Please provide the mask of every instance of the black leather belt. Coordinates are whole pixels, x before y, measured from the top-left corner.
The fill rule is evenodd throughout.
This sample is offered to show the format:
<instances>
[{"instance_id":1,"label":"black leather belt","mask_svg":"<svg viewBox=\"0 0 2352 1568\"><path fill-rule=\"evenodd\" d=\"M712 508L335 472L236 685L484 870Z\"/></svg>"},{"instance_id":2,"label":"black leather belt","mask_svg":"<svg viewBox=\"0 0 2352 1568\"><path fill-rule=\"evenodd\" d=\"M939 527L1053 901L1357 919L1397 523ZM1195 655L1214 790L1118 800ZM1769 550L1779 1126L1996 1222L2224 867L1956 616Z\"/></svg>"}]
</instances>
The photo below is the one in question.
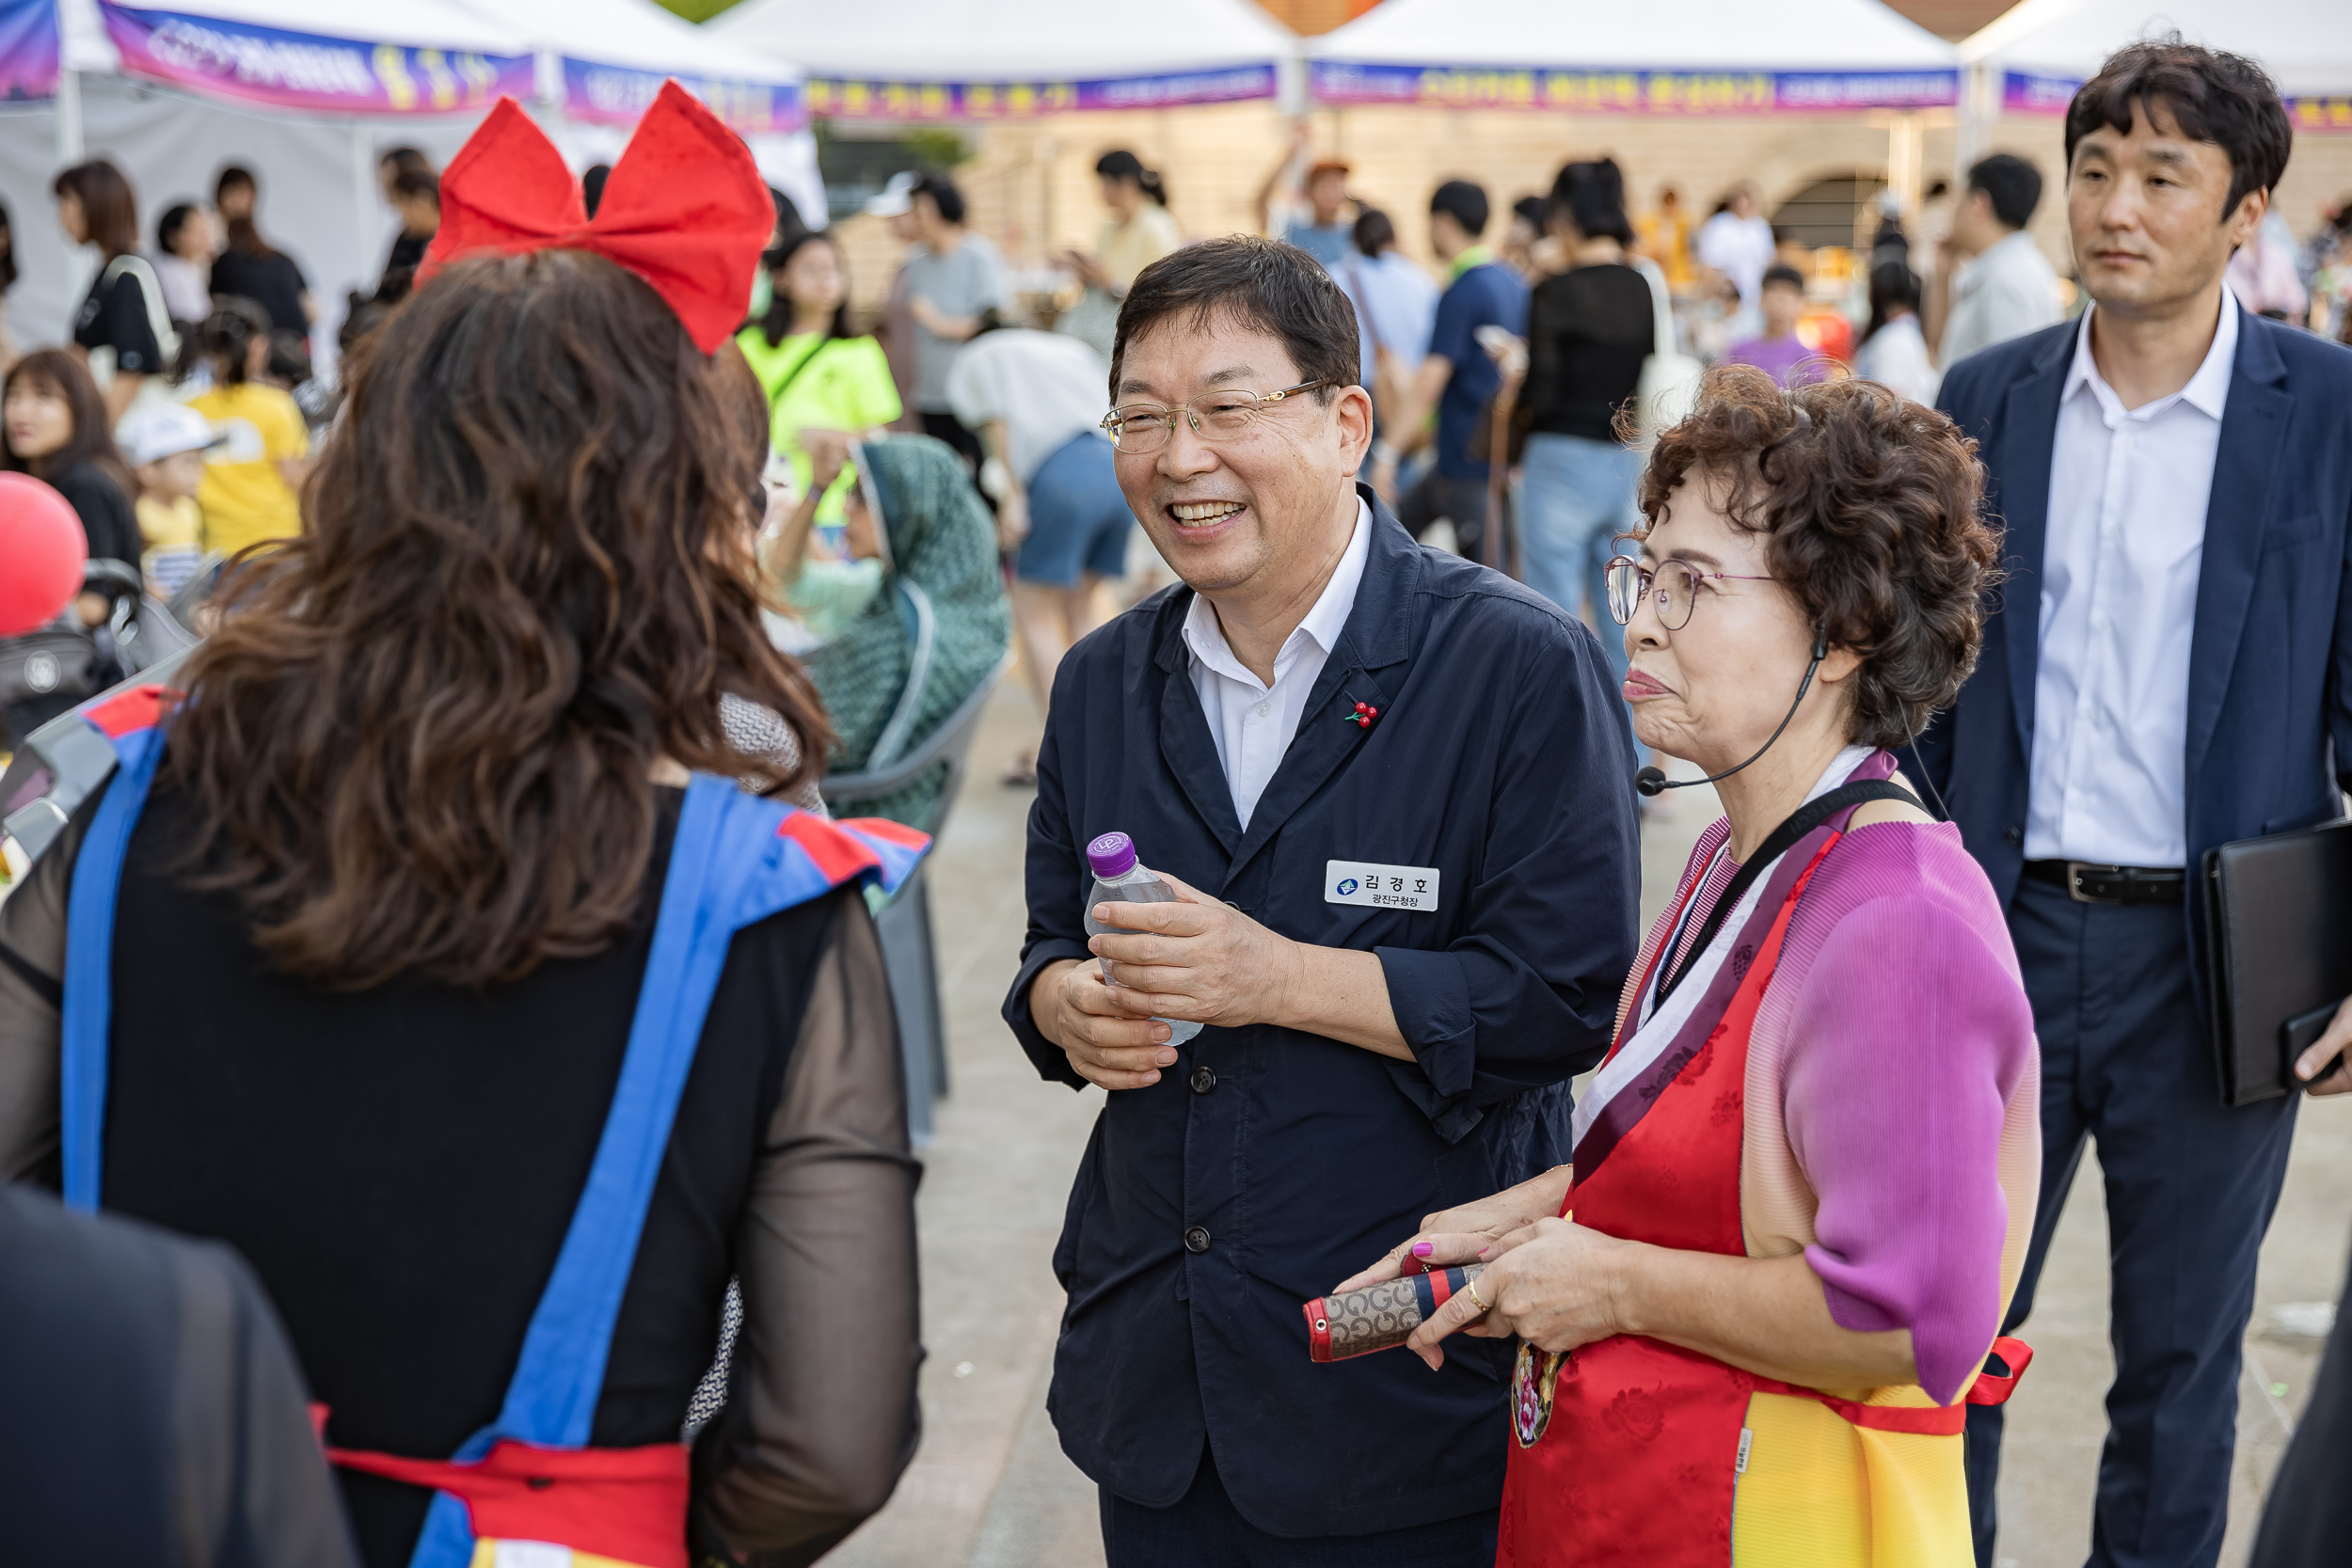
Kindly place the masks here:
<instances>
[{"instance_id":1,"label":"black leather belt","mask_svg":"<svg viewBox=\"0 0 2352 1568\"><path fill-rule=\"evenodd\" d=\"M2064 888L2076 902L2109 905L2178 904L2184 900L2187 878L2184 868L2157 868L2100 864L2077 862L2050 860L2026 862L2023 870L2029 879Z\"/></svg>"}]
</instances>

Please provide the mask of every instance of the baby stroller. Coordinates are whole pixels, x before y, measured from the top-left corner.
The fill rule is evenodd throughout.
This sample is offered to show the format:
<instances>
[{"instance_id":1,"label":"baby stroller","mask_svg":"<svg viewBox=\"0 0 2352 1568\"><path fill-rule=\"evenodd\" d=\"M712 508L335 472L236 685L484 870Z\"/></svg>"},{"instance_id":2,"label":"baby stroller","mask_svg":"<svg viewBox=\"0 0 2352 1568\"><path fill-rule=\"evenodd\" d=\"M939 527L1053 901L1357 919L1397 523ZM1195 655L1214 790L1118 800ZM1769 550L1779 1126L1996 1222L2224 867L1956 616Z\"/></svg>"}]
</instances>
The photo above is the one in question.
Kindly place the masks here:
<instances>
[{"instance_id":1,"label":"baby stroller","mask_svg":"<svg viewBox=\"0 0 2352 1568\"><path fill-rule=\"evenodd\" d=\"M112 605L107 618L97 626L85 626L72 609L48 626L0 641L0 748L15 748L44 723L100 692L193 647L199 640L164 604L146 593L137 568L111 560L91 560L85 568L84 592L103 594Z\"/></svg>"}]
</instances>

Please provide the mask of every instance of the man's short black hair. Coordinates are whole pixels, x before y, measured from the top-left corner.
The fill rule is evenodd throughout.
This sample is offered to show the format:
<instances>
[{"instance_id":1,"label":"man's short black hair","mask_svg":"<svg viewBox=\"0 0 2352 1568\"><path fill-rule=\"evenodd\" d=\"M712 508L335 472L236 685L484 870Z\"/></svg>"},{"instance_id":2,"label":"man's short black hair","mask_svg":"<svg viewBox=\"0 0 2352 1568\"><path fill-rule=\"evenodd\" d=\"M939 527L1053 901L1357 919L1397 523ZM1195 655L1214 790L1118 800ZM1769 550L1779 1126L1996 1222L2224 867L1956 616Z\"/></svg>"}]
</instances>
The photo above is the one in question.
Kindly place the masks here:
<instances>
[{"instance_id":1,"label":"man's short black hair","mask_svg":"<svg viewBox=\"0 0 2352 1568\"><path fill-rule=\"evenodd\" d=\"M2069 168L2079 140L2103 125L2128 135L2136 108L2153 120L2159 108L2183 136L2217 145L2231 160L2233 181L2221 213L2226 219L2249 190L2273 191L2289 160L2294 134L2276 84L2257 63L2244 57L2185 43L2175 32L2160 40L2134 44L2112 55L2074 96L2065 116L2064 141Z\"/></svg>"},{"instance_id":2,"label":"man's short black hair","mask_svg":"<svg viewBox=\"0 0 2352 1568\"><path fill-rule=\"evenodd\" d=\"M1806 286L1803 276L1795 267L1783 263L1776 263L1767 268L1761 276L1759 289L1778 284L1793 288L1803 293Z\"/></svg>"},{"instance_id":3,"label":"man's short black hair","mask_svg":"<svg viewBox=\"0 0 2352 1568\"><path fill-rule=\"evenodd\" d=\"M1172 318L1183 317L1182 326L1199 329L1219 316L1279 338L1298 371L1298 380L1324 382L1316 400L1327 405L1333 389L1356 385L1360 373L1359 327L1352 305L1320 262L1304 250L1283 242L1256 236L1239 235L1188 245L1150 264L1136 277L1119 312L1109 379L1111 402L1117 404L1125 351L1134 339ZM1249 389L1263 392L1280 389L1267 386Z\"/></svg>"},{"instance_id":4,"label":"man's short black hair","mask_svg":"<svg viewBox=\"0 0 2352 1568\"><path fill-rule=\"evenodd\" d=\"M961 192L948 177L935 173L926 173L913 184L909 195L930 197L943 221L952 224L961 224L965 219L966 204Z\"/></svg>"},{"instance_id":5,"label":"man's short black hair","mask_svg":"<svg viewBox=\"0 0 2352 1568\"><path fill-rule=\"evenodd\" d=\"M1454 180L1442 182L1433 194L1430 205L1432 215L1442 212L1452 216L1473 241L1484 234L1490 217L1490 207L1486 194L1482 187L1472 182Z\"/></svg>"},{"instance_id":6,"label":"man's short black hair","mask_svg":"<svg viewBox=\"0 0 2352 1568\"><path fill-rule=\"evenodd\" d=\"M1979 160L1968 170L1967 190L1985 192L1995 219L2009 230L2021 230L2026 226L2039 203L2044 181L2034 165L2011 153L1995 153Z\"/></svg>"}]
</instances>

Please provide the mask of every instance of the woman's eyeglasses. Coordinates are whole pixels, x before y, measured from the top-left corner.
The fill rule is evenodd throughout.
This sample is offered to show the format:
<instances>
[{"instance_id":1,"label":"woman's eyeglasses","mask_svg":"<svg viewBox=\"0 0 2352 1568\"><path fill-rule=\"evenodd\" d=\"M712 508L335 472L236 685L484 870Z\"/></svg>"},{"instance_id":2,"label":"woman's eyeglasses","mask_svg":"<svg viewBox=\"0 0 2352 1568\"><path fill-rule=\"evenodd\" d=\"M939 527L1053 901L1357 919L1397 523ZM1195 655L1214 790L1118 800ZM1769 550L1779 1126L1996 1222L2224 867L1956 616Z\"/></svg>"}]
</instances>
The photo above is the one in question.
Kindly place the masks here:
<instances>
[{"instance_id":1,"label":"woman's eyeglasses","mask_svg":"<svg viewBox=\"0 0 2352 1568\"><path fill-rule=\"evenodd\" d=\"M1162 449L1172 436L1177 418L1184 417L1196 436L1211 443L1235 439L1246 435L1263 416L1265 409L1297 394L1320 388L1329 383L1316 380L1267 393L1221 388L1173 406L1145 404L1128 404L1114 408L1099 423L1112 436L1116 450L1126 454L1147 454Z\"/></svg>"},{"instance_id":2,"label":"woman's eyeglasses","mask_svg":"<svg viewBox=\"0 0 2352 1568\"><path fill-rule=\"evenodd\" d=\"M1689 623L1700 581L1719 579L1770 581L1772 578L1726 573L1700 573L1682 561L1667 561L1652 571L1633 557L1618 556L1610 560L1604 569L1609 609L1613 620L1622 626L1630 623L1645 596L1649 599L1663 629L1678 631Z\"/></svg>"}]
</instances>

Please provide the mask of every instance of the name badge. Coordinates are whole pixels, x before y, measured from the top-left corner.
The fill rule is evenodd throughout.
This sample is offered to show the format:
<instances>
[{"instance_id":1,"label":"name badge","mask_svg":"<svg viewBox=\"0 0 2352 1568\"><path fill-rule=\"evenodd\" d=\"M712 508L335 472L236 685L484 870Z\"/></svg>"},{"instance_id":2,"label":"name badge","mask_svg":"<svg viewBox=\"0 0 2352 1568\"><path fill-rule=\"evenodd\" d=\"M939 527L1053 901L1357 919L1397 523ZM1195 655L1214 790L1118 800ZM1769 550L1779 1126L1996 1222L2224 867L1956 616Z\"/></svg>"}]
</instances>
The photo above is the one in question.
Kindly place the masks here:
<instances>
[{"instance_id":1,"label":"name badge","mask_svg":"<svg viewBox=\"0 0 2352 1568\"><path fill-rule=\"evenodd\" d=\"M1439 871L1436 868L1331 860L1327 863L1325 893L1326 902L1416 911L1435 911L1438 907Z\"/></svg>"}]
</instances>

